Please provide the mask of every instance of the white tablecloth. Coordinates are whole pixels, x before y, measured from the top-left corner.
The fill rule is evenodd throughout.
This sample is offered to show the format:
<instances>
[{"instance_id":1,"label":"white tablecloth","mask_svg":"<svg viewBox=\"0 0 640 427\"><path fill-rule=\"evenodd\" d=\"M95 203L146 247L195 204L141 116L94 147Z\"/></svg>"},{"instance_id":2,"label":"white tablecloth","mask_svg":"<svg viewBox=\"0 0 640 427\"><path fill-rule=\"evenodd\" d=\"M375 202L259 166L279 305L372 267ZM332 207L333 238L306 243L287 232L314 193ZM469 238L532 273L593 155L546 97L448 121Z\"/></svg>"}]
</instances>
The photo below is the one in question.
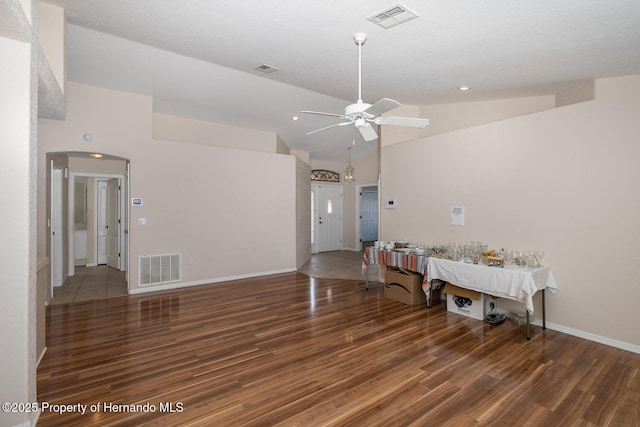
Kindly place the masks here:
<instances>
[{"instance_id":1,"label":"white tablecloth","mask_svg":"<svg viewBox=\"0 0 640 427\"><path fill-rule=\"evenodd\" d=\"M501 268L470 264L438 258L429 258L427 268L427 280L439 279L460 287L500 297L516 300L525 304L526 308L530 313L534 313L533 296L538 290L548 289L553 293L557 292L558 288L552 273L550 267L530 268L523 268L515 266L508 266Z\"/></svg>"}]
</instances>

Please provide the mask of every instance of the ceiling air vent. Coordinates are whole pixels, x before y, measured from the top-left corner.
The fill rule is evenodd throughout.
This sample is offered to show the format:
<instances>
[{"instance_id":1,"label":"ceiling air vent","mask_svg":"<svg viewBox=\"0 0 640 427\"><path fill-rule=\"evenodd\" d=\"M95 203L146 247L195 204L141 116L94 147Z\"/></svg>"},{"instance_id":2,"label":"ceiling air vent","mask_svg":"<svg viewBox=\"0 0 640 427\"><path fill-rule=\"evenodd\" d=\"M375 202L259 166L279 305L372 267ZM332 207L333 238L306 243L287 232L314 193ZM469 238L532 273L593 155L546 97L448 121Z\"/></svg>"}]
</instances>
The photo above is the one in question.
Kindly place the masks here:
<instances>
[{"instance_id":1,"label":"ceiling air vent","mask_svg":"<svg viewBox=\"0 0 640 427\"><path fill-rule=\"evenodd\" d=\"M272 73L279 70L278 69L278 68L265 64L264 64L254 68L254 70L262 72L267 74Z\"/></svg>"},{"instance_id":2,"label":"ceiling air vent","mask_svg":"<svg viewBox=\"0 0 640 427\"><path fill-rule=\"evenodd\" d=\"M403 23L418 17L419 15L412 11L402 4L398 3L382 11L376 13L366 18L375 24L385 29L387 29Z\"/></svg>"}]
</instances>

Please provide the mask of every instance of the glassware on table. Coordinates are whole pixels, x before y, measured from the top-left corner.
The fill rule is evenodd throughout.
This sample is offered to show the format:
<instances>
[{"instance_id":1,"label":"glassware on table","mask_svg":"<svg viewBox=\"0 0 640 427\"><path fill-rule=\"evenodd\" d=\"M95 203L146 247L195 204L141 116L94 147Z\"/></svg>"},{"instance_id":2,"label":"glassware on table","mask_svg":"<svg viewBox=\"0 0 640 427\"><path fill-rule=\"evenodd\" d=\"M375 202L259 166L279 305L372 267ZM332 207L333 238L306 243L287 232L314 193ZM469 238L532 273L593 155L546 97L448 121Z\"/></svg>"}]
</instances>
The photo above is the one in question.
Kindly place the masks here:
<instances>
[{"instance_id":1,"label":"glassware on table","mask_svg":"<svg viewBox=\"0 0 640 427\"><path fill-rule=\"evenodd\" d=\"M506 251L505 249L505 264L514 264L514 255L512 250L511 249L507 249Z\"/></svg>"},{"instance_id":2,"label":"glassware on table","mask_svg":"<svg viewBox=\"0 0 640 427\"><path fill-rule=\"evenodd\" d=\"M463 251L463 259L465 263L471 263L472 261L472 251L470 246L466 245L465 244Z\"/></svg>"},{"instance_id":3,"label":"glassware on table","mask_svg":"<svg viewBox=\"0 0 640 427\"><path fill-rule=\"evenodd\" d=\"M538 268L543 266L542 261L542 260L544 257L544 251L542 250L538 250L534 251L534 256L536 261L536 265Z\"/></svg>"}]
</instances>

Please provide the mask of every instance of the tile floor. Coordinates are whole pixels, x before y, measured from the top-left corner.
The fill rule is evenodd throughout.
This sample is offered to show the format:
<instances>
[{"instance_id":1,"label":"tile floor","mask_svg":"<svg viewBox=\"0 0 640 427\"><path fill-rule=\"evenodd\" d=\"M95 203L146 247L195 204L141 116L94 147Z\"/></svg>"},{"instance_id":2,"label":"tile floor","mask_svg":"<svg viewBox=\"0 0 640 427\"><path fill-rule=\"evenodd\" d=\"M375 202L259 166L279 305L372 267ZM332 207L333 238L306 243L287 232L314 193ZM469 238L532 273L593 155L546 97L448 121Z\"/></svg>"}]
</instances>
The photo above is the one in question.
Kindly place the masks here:
<instances>
[{"instance_id":1,"label":"tile floor","mask_svg":"<svg viewBox=\"0 0 640 427\"><path fill-rule=\"evenodd\" d=\"M125 280L125 272L117 270L104 265L93 267L77 266L75 269L75 275L67 278L62 286L54 287L51 305L92 300L118 296L127 295L127 284Z\"/></svg>"},{"instance_id":2,"label":"tile floor","mask_svg":"<svg viewBox=\"0 0 640 427\"><path fill-rule=\"evenodd\" d=\"M363 253L356 251L333 251L314 254L310 260L297 271L315 278L332 278L356 280L364 281L366 277L362 273L362 259ZM370 284L376 283L379 272L379 265L373 265L368 267L367 272Z\"/></svg>"},{"instance_id":3,"label":"tile floor","mask_svg":"<svg viewBox=\"0 0 640 427\"><path fill-rule=\"evenodd\" d=\"M75 276L68 277L62 286L54 288L54 294L50 305L85 301L127 295L127 286L124 272L113 269L104 265L94 267L77 266ZM362 252L352 251L331 251L312 255L311 259L297 271L315 278L331 278L355 280L364 282L366 277L362 275ZM368 267L369 286L378 282L379 266L373 265Z\"/></svg>"}]
</instances>

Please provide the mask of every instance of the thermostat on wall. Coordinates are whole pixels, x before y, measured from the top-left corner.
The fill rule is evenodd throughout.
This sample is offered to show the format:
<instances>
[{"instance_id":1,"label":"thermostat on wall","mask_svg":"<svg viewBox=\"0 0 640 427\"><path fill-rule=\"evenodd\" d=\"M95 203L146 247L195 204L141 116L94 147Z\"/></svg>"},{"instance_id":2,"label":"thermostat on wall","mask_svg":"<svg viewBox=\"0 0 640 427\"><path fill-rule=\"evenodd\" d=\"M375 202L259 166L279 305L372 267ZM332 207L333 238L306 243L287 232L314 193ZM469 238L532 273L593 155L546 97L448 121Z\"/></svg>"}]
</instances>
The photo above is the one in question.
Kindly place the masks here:
<instances>
[{"instance_id":1,"label":"thermostat on wall","mask_svg":"<svg viewBox=\"0 0 640 427\"><path fill-rule=\"evenodd\" d=\"M395 208L396 206L395 201L393 200L385 200L385 208Z\"/></svg>"},{"instance_id":2,"label":"thermostat on wall","mask_svg":"<svg viewBox=\"0 0 640 427\"><path fill-rule=\"evenodd\" d=\"M143 204L143 199L141 198L132 198L132 206L142 206Z\"/></svg>"}]
</instances>

